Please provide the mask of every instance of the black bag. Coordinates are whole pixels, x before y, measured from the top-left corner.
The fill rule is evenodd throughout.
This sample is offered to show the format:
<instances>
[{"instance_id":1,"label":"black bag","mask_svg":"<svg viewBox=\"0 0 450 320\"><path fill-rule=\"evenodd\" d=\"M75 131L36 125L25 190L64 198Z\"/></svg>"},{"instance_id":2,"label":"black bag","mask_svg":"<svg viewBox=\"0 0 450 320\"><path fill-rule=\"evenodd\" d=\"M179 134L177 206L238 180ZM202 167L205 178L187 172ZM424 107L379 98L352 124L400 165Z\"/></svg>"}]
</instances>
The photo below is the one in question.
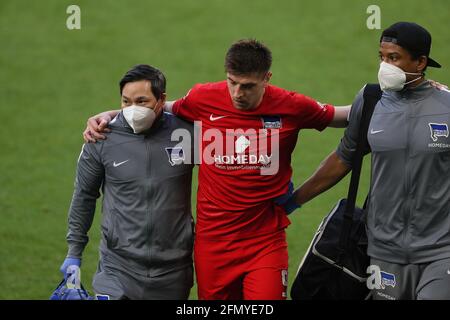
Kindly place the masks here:
<instances>
[{"instance_id":1,"label":"black bag","mask_svg":"<svg viewBox=\"0 0 450 320\"><path fill-rule=\"evenodd\" d=\"M365 299L369 293L366 283L366 270L369 265L370 260L366 253L367 245L363 210L356 207L353 217L353 221L346 250L339 250L340 235L344 221L346 199L341 199L333 209L324 219L320 225L299 267L296 278L291 289L291 296L293 300L307 300L318 299L322 300L357 299Z\"/></svg>"},{"instance_id":2,"label":"black bag","mask_svg":"<svg viewBox=\"0 0 450 320\"><path fill-rule=\"evenodd\" d=\"M355 206L364 150L368 144L367 139L368 126L375 106L382 94L380 87L376 84L368 84L364 91L364 103L360 125L358 141L352 167L352 175L347 199L341 199L326 217L322 221L300 265L291 290L291 299L296 300L310 300L314 299L329 300L361 300L366 299L371 295L366 283L367 275L366 270L371 260L367 255L367 239L365 227L365 211Z\"/></svg>"}]
</instances>

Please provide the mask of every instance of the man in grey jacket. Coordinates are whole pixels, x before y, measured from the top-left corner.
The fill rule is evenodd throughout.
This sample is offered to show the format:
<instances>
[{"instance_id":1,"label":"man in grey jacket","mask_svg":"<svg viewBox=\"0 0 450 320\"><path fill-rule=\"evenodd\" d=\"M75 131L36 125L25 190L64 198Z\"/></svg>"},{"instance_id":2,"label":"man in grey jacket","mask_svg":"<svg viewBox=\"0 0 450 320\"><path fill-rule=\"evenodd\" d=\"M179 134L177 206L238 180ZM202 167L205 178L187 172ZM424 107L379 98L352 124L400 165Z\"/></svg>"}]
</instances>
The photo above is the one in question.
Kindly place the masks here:
<instances>
[{"instance_id":1,"label":"man in grey jacket","mask_svg":"<svg viewBox=\"0 0 450 320\"><path fill-rule=\"evenodd\" d=\"M192 257L193 235L193 221L191 213L192 145L190 141L171 141L175 130L186 137L193 137L193 125L164 112L166 79L160 70L147 65L138 65L127 72L120 82L121 111L109 126L108 139L95 144L84 144L78 161L74 192L68 218L68 255L60 269L66 277L67 266L81 264L82 253L88 241L87 233L93 221L97 198L103 193L103 214L101 227L102 235L98 268L93 280L93 288L98 299L187 299L193 283Z\"/></svg>"},{"instance_id":2,"label":"man in grey jacket","mask_svg":"<svg viewBox=\"0 0 450 320\"><path fill-rule=\"evenodd\" d=\"M368 251L374 273L367 285L373 290L373 299L450 299L450 137L449 133L450 117L450 92L432 87L425 77L426 67L441 67L438 63L430 58L431 36L425 29L414 23L399 22L384 30L380 40L380 55L381 63L378 75L383 94L374 111L367 135L372 154L370 194L367 219ZM337 150L329 155L311 178L295 191L294 198L298 204L302 204L331 187L346 175L351 169L362 111L363 99L361 91L354 101L350 114L349 125Z\"/></svg>"}]
</instances>

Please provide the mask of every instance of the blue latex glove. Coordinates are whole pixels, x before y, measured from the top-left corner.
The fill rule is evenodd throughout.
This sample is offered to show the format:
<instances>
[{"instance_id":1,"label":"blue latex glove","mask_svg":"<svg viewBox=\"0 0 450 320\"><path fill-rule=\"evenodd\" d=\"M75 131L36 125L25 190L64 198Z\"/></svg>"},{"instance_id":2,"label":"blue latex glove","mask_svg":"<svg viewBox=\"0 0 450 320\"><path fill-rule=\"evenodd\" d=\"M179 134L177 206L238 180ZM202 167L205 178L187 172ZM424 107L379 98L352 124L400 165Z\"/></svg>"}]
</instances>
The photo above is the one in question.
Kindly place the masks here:
<instances>
[{"instance_id":1,"label":"blue latex glove","mask_svg":"<svg viewBox=\"0 0 450 320\"><path fill-rule=\"evenodd\" d=\"M284 207L285 210L287 215L291 214L292 212L301 207L301 205L299 205L295 202L294 191L294 187L292 181L290 181L288 187L288 189L286 193L274 199L274 202L278 205Z\"/></svg>"},{"instance_id":2,"label":"blue latex glove","mask_svg":"<svg viewBox=\"0 0 450 320\"><path fill-rule=\"evenodd\" d=\"M67 273L67 268L72 265L75 265L79 267L81 266L81 259L77 258L73 258L67 257L69 258L66 258L60 268L60 271L63 275L65 280L66 278L66 281L69 275Z\"/></svg>"}]
</instances>

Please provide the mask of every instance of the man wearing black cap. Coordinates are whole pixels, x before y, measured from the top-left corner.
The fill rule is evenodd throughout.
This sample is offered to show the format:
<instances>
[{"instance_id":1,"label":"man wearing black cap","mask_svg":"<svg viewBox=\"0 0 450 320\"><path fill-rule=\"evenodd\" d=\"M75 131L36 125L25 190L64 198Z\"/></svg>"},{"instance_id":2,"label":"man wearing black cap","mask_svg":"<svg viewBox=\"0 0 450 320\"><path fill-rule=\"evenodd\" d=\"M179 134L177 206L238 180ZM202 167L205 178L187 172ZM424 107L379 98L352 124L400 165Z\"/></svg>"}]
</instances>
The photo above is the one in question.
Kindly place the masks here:
<instances>
[{"instance_id":1,"label":"man wearing black cap","mask_svg":"<svg viewBox=\"0 0 450 320\"><path fill-rule=\"evenodd\" d=\"M424 72L428 66L431 67L441 68L441 65L429 57L431 46L431 35L422 27L413 23L403 22L399 22L384 30L380 40L380 55L381 63L378 77L382 91L401 91L405 86L414 87L425 81Z\"/></svg>"},{"instance_id":2,"label":"man wearing black cap","mask_svg":"<svg viewBox=\"0 0 450 320\"><path fill-rule=\"evenodd\" d=\"M414 23L399 22L386 29L381 36L379 53L381 61L378 77L383 93L375 108L367 135L372 155L370 192L367 221L368 251L372 265L377 266L377 280L371 287L374 299L450 299L450 137L449 133L450 117L450 92L433 87L425 78L426 67L441 68L440 64L430 58L431 36L424 28ZM295 191L294 200L301 205L333 186L351 170L363 105L362 90L354 101L349 118L349 125L338 148L328 156L314 175Z\"/></svg>"}]
</instances>

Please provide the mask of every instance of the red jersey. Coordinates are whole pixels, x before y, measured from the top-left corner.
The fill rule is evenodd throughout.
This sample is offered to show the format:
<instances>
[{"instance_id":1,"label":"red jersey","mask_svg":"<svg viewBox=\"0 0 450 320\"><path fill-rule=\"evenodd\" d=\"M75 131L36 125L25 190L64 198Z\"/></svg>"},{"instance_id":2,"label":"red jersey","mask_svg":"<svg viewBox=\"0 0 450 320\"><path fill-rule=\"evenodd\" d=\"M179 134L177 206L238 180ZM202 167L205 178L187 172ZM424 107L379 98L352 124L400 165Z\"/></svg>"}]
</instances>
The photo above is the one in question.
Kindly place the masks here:
<instances>
[{"instance_id":1,"label":"red jersey","mask_svg":"<svg viewBox=\"0 0 450 320\"><path fill-rule=\"evenodd\" d=\"M189 121L194 121L201 126L199 151L200 155L199 180L197 198L197 218L196 229L197 237L220 239L243 239L274 232L286 228L290 223L283 208L274 204L273 199L285 193L292 174L291 155L295 147L299 130L305 128L313 128L321 131L329 125L334 115L334 107L330 105L323 105L306 96L270 85L266 89L260 105L252 110L240 110L233 107L226 80L217 83L199 84L193 87L185 97L176 101L173 106L173 113Z\"/></svg>"}]
</instances>

